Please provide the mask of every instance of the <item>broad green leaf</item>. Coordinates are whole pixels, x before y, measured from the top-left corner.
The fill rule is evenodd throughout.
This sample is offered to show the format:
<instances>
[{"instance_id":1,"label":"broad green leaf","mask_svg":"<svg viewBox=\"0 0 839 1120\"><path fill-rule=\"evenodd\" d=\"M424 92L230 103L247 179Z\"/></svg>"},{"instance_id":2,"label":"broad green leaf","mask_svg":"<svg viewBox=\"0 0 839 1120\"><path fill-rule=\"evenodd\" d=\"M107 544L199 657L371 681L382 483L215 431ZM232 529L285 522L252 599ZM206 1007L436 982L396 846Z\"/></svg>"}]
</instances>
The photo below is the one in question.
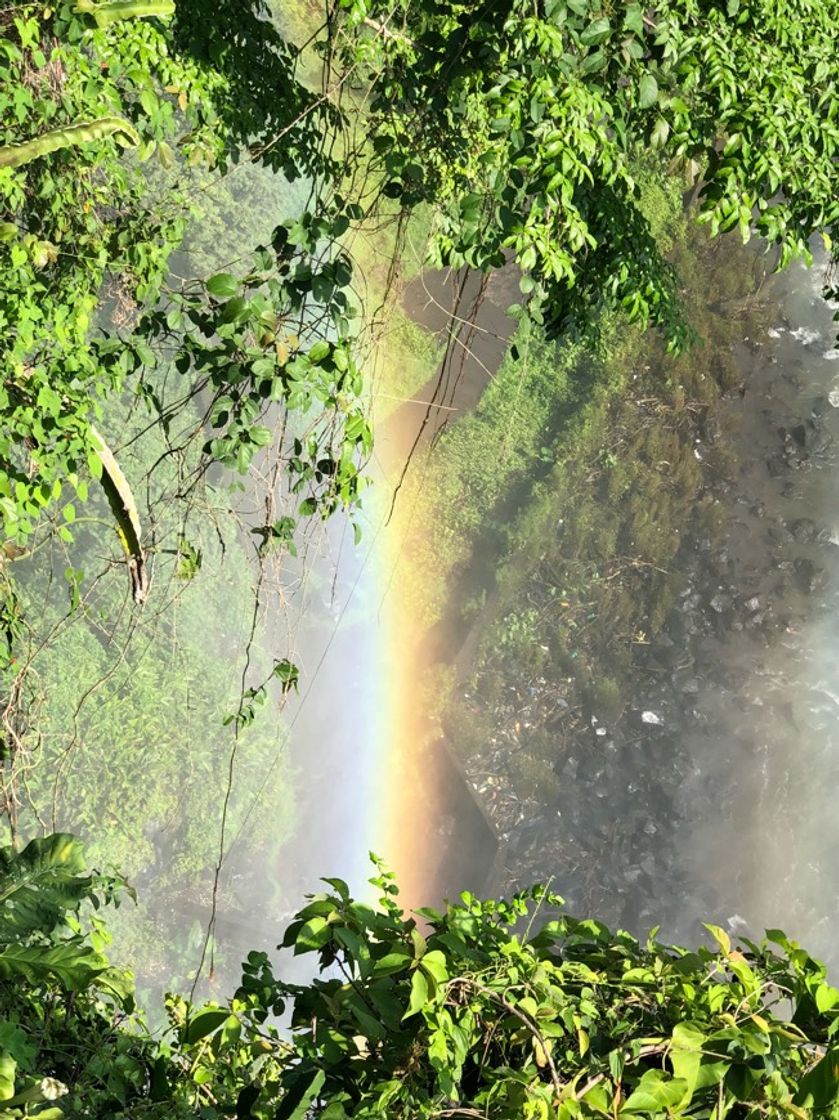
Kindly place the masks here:
<instances>
[{"instance_id":1,"label":"broad green leaf","mask_svg":"<svg viewBox=\"0 0 839 1120\"><path fill-rule=\"evenodd\" d=\"M217 1030L229 1017L230 1011L223 1008L206 1008L201 1010L189 1019L185 1029L184 1036L186 1043L193 1044Z\"/></svg>"},{"instance_id":2,"label":"broad green leaf","mask_svg":"<svg viewBox=\"0 0 839 1120\"><path fill-rule=\"evenodd\" d=\"M673 1030L670 1060L675 1078L685 1081L687 1087L686 1094L689 1098L695 1090L699 1079L702 1060L702 1049L706 1042L706 1035L699 1027L689 1022L684 1022L676 1025Z\"/></svg>"},{"instance_id":3,"label":"broad green leaf","mask_svg":"<svg viewBox=\"0 0 839 1120\"><path fill-rule=\"evenodd\" d=\"M611 27L610 22L608 18L603 17L593 21L582 33L580 37L581 43L586 46L595 46L600 44L609 38Z\"/></svg>"},{"instance_id":4,"label":"broad green leaf","mask_svg":"<svg viewBox=\"0 0 839 1120\"><path fill-rule=\"evenodd\" d=\"M836 1103L839 1098L839 1048L833 1048L802 1078L795 1099L796 1103L805 1107L823 1110Z\"/></svg>"},{"instance_id":5,"label":"broad green leaf","mask_svg":"<svg viewBox=\"0 0 839 1120\"><path fill-rule=\"evenodd\" d=\"M15 1076L17 1063L13 1057L6 1051L0 1051L0 1101L7 1100L15 1095Z\"/></svg>"},{"instance_id":6,"label":"broad green leaf","mask_svg":"<svg viewBox=\"0 0 839 1120\"><path fill-rule=\"evenodd\" d=\"M678 1023L674 1028L672 1034L672 1048L689 1051L701 1051L707 1040L707 1034L695 1024L687 1022Z\"/></svg>"},{"instance_id":7,"label":"broad green leaf","mask_svg":"<svg viewBox=\"0 0 839 1120\"><path fill-rule=\"evenodd\" d=\"M412 960L411 956L404 952L400 952L394 951L387 954L373 963L373 976L387 976L405 970L410 964Z\"/></svg>"},{"instance_id":8,"label":"broad green leaf","mask_svg":"<svg viewBox=\"0 0 839 1120\"><path fill-rule=\"evenodd\" d=\"M643 13L641 3L633 2L627 4L624 16L624 28L633 32L639 37L643 37L644 32Z\"/></svg>"},{"instance_id":9,"label":"broad green leaf","mask_svg":"<svg viewBox=\"0 0 839 1120\"><path fill-rule=\"evenodd\" d=\"M274 1120L304 1120L309 1114L310 1107L325 1083L325 1074L323 1070L318 1070L306 1079L300 1077L292 1088L288 1090L274 1116Z\"/></svg>"},{"instance_id":10,"label":"broad green leaf","mask_svg":"<svg viewBox=\"0 0 839 1120\"><path fill-rule=\"evenodd\" d=\"M701 1062L694 1087L695 1091L719 1085L725 1078L731 1066L731 1062L712 1058L704 1057Z\"/></svg>"},{"instance_id":11,"label":"broad green leaf","mask_svg":"<svg viewBox=\"0 0 839 1120\"><path fill-rule=\"evenodd\" d=\"M705 928L717 943L723 955L728 956L731 952L731 943L729 935L719 926L707 923L703 923Z\"/></svg>"},{"instance_id":12,"label":"broad green leaf","mask_svg":"<svg viewBox=\"0 0 839 1120\"><path fill-rule=\"evenodd\" d=\"M640 108L645 109L650 107L655 104L658 98L658 84L656 78L651 74L647 73L642 76L639 86L639 104Z\"/></svg>"},{"instance_id":13,"label":"broad green leaf","mask_svg":"<svg viewBox=\"0 0 839 1120\"><path fill-rule=\"evenodd\" d=\"M818 1010L821 1014L832 1009L839 1001L839 990L836 988L826 983L822 983L816 990L815 995L815 1002Z\"/></svg>"},{"instance_id":14,"label":"broad green leaf","mask_svg":"<svg viewBox=\"0 0 839 1120\"><path fill-rule=\"evenodd\" d=\"M107 959L83 944L69 941L50 946L39 945L25 946L18 944L5 945L0 951L0 979L12 981L22 979L36 985L57 981L69 990L80 991L89 986L92 981L108 967Z\"/></svg>"},{"instance_id":15,"label":"broad green leaf","mask_svg":"<svg viewBox=\"0 0 839 1120\"><path fill-rule=\"evenodd\" d=\"M331 348L329 343L324 340L319 340L310 348L307 355L310 362L317 364L323 361L330 353Z\"/></svg>"},{"instance_id":16,"label":"broad green leaf","mask_svg":"<svg viewBox=\"0 0 839 1120\"><path fill-rule=\"evenodd\" d=\"M242 297L235 296L226 302L223 309L221 318L223 323L229 324L245 319L249 312L248 301Z\"/></svg>"},{"instance_id":17,"label":"broad green leaf","mask_svg":"<svg viewBox=\"0 0 839 1120\"><path fill-rule=\"evenodd\" d=\"M662 147L666 142L670 133L670 125L664 117L659 117L651 133L650 142L653 148Z\"/></svg>"},{"instance_id":18,"label":"broad green leaf","mask_svg":"<svg viewBox=\"0 0 839 1120\"><path fill-rule=\"evenodd\" d=\"M259 447L264 447L270 445L272 438L272 432L268 427L260 425L256 425L249 430L249 437L251 441Z\"/></svg>"},{"instance_id":19,"label":"broad green leaf","mask_svg":"<svg viewBox=\"0 0 839 1120\"><path fill-rule=\"evenodd\" d=\"M228 299L237 295L240 288L240 283L233 275L226 273L221 273L213 276L208 280L206 286L210 294L219 299Z\"/></svg>"},{"instance_id":20,"label":"broad green leaf","mask_svg":"<svg viewBox=\"0 0 839 1120\"><path fill-rule=\"evenodd\" d=\"M432 950L423 955L421 961L421 967L425 969L431 976L436 981L441 984L446 982L448 978L448 973L445 955L439 950Z\"/></svg>"},{"instance_id":21,"label":"broad green leaf","mask_svg":"<svg viewBox=\"0 0 839 1120\"><path fill-rule=\"evenodd\" d=\"M416 1014L425 1007L429 1000L429 985L426 977L420 968L416 968L412 977L410 1001L407 1011L403 1015L403 1021L408 1018Z\"/></svg>"},{"instance_id":22,"label":"broad green leaf","mask_svg":"<svg viewBox=\"0 0 839 1120\"><path fill-rule=\"evenodd\" d=\"M0 848L0 943L19 940L34 931L51 932L59 925L67 911L75 912L83 900L91 896L95 883L92 877L84 874L86 870L82 843L72 835L59 833L31 840L22 851L17 852L10 847Z\"/></svg>"},{"instance_id":23,"label":"broad green leaf","mask_svg":"<svg viewBox=\"0 0 839 1120\"><path fill-rule=\"evenodd\" d=\"M311 918L301 927L296 939L294 953L298 954L319 949L329 941L332 935L332 928L324 917L315 916Z\"/></svg>"},{"instance_id":24,"label":"broad green leaf","mask_svg":"<svg viewBox=\"0 0 839 1120\"><path fill-rule=\"evenodd\" d=\"M674 1107L683 1100L688 1090L688 1082L679 1078L669 1078L659 1070L649 1070L643 1075L635 1089L620 1108L620 1114L626 1114L649 1112L654 1114Z\"/></svg>"},{"instance_id":25,"label":"broad green leaf","mask_svg":"<svg viewBox=\"0 0 839 1120\"><path fill-rule=\"evenodd\" d=\"M36 1055L36 1048L30 1040L26 1032L18 1025L7 1020L0 1020L0 1051L5 1051L15 1060L17 1064L25 1069L31 1069Z\"/></svg>"}]
</instances>

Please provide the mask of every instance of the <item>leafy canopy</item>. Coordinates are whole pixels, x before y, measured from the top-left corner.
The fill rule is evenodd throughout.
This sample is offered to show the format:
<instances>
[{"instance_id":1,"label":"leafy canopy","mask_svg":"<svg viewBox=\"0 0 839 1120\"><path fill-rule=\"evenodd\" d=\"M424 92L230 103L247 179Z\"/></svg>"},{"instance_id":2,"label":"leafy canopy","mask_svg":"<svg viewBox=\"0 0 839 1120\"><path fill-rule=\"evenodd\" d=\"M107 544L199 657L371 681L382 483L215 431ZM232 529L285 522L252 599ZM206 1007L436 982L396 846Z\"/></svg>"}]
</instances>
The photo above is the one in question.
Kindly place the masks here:
<instances>
[{"instance_id":1,"label":"leafy canopy","mask_svg":"<svg viewBox=\"0 0 839 1120\"><path fill-rule=\"evenodd\" d=\"M781 267L798 256L809 260L808 238L821 230L828 245L839 214L837 167L839 135L835 38L839 7L835 2L756 0L661 0L652 4L616 4L595 0L506 0L486 3L342 0L344 58L365 69L373 85L371 138L384 181L383 191L410 206L427 200L439 211L434 261L446 265L497 268L512 256L525 274L521 287L554 333L589 320L592 307L604 301L662 329L675 350L687 340L672 272L664 261L639 204L636 161L650 149L697 184L701 217L714 234L737 227L745 240L753 230L778 248Z\"/></svg>"},{"instance_id":2,"label":"leafy canopy","mask_svg":"<svg viewBox=\"0 0 839 1120\"><path fill-rule=\"evenodd\" d=\"M314 958L321 975L305 985L278 980L267 953L251 952L233 1000L196 1007L175 996L168 1000L169 1030L154 1040L135 1019L131 1033L113 1027L114 1007L130 1013L130 996L103 988L103 974L90 971L71 999L61 970L21 972L16 989L0 985L0 1097L3 1117L50 1116L252 1117L261 1120L488 1117L498 1120L645 1117L651 1120L836 1116L839 1112L839 991L828 983L823 966L777 930L768 931L766 941L733 946L723 929L707 926L714 947L691 951L662 944L653 932L646 942L564 914L561 899L540 887L505 902L483 901L465 893L458 904L408 917L398 906L393 878L382 870L372 881L382 894L377 907L353 899L342 880L326 880L329 890L310 899L285 932L283 947ZM50 836L32 856L4 853L1 891L17 864L59 857L74 841ZM50 912L38 952L46 968L55 952ZM42 1101L47 1090L62 1103L30 1114L26 1100ZM288 1016L288 1030L275 1026L279 1015Z\"/></svg>"},{"instance_id":3,"label":"leafy canopy","mask_svg":"<svg viewBox=\"0 0 839 1120\"><path fill-rule=\"evenodd\" d=\"M820 230L828 244L838 216L836 1L665 0L649 5L591 0L505 0L489 3L343 0L311 37L323 60L317 93L300 79L310 57L282 38L261 2L95 4L89 3L4 9L0 78L0 227L0 342L8 369L0 396L0 510L5 536L24 545L46 510L62 502L58 531L68 540L88 473L101 474L90 430L109 394L137 388L163 428L173 419L154 387L173 369L184 380L183 398L213 391L204 456L245 472L271 441L272 416L289 415L298 442L280 448L291 479L305 492L295 513L306 517L356 503L370 436L357 396L361 386L349 260L337 244L351 226L392 216L394 198L403 216L425 203L434 214L431 264L493 269L515 259L530 312L554 333L592 323L592 307L605 302L660 328L676 351L689 341L677 284L640 204L638 161L649 153L697 187L700 215L714 233L738 227L745 239L753 230L778 247L780 265L809 254L808 239ZM215 164L222 171L245 157L293 179L307 176L312 190L302 217L286 224L249 269L191 278L164 291L168 260L185 233L194 169Z\"/></svg>"}]
</instances>

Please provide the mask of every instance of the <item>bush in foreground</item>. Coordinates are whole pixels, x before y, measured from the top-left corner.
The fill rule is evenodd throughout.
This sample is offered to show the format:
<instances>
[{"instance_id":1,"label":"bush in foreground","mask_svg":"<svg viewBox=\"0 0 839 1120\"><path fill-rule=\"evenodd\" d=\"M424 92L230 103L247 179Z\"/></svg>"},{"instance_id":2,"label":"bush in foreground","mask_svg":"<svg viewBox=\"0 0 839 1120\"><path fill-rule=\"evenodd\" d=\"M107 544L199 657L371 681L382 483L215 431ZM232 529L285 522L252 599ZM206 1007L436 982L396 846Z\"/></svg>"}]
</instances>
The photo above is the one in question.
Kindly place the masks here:
<instances>
[{"instance_id":1,"label":"bush in foreground","mask_svg":"<svg viewBox=\"0 0 839 1120\"><path fill-rule=\"evenodd\" d=\"M285 932L282 947L315 956L320 977L302 986L279 980L266 953L250 953L239 990L226 1005L193 1006L177 995L167 1001L169 1026L161 1039L150 1036L135 1010L128 978L114 973L101 953L107 938L101 919L88 913L87 903L118 902L123 882L86 869L79 841L65 834L33 841L21 852L0 850L0 1120L16 1117L254 1117L269 1120L478 1117L506 1120L586 1117L801 1118L839 1115L839 1049L833 1042L839 1020L839 991L828 984L824 967L778 931L768 931L766 941L733 947L723 929L707 926L715 947L688 950L630 936L562 913L562 900L540 886L507 902L482 901L469 894L443 912L424 910L410 918L400 909L392 877L381 869L372 881L381 896L377 907L352 899L341 880L325 880L329 891L311 898Z\"/></svg>"}]
</instances>

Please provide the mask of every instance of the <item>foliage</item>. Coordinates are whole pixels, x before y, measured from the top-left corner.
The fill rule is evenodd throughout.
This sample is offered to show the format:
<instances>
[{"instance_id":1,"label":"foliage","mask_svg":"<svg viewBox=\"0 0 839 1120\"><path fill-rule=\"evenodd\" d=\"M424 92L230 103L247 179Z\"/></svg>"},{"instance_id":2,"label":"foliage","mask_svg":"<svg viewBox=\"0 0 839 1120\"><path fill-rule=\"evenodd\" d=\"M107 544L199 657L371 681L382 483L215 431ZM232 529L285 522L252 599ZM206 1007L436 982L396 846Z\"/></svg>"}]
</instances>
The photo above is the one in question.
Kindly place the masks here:
<instances>
[{"instance_id":1,"label":"foliage","mask_svg":"<svg viewBox=\"0 0 839 1120\"><path fill-rule=\"evenodd\" d=\"M43 628L32 637L36 645L52 635L33 663L30 724L10 765L8 785L18 800L12 820L19 836L31 836L44 827L73 827L83 837L93 861L115 863L144 885L139 909L115 916L121 964L129 958L143 988L185 983L197 957L182 928L206 908L208 883L218 856L221 806L227 778L232 783L226 821L230 836L239 836L244 862L264 859L282 847L295 823L296 783L284 750L286 731L277 713L284 689L293 688L295 666L280 661L271 689L262 689L261 700L272 700L257 720L241 718L235 734L224 724L249 703L239 696L241 681L231 670L231 659L244 656L252 594L241 549L230 544L223 564L210 533L196 527L191 540L218 570L211 597L200 578L172 588L158 616L148 615L139 628L126 618L105 637L100 618L118 618L122 577L114 571L108 586L80 572L82 601L64 625L57 625L68 591L59 587L43 608ZM221 904L234 911L244 905L252 886L240 876L234 885L225 880ZM268 676L271 668L260 633L251 650L252 672ZM179 584L182 559L172 556L170 580ZM235 747L235 770L228 776L227 761ZM158 568L158 593L163 598L164 573Z\"/></svg>"},{"instance_id":2,"label":"foliage","mask_svg":"<svg viewBox=\"0 0 839 1120\"><path fill-rule=\"evenodd\" d=\"M146 161L156 155L165 171L179 158L191 165L225 165L249 143L262 144L265 165L292 177L330 164L319 152L318 127L334 113L329 105L317 105L292 74L294 52L264 17L260 4L215 4L211 21L199 5L182 5L171 24L172 3L62 4L53 9L23 4L0 12L4 35L0 77L0 232L0 342L7 369L0 401L3 435L0 444L0 509L5 537L25 544L47 506L64 502L60 533L69 540L76 507L67 500L67 484L84 501L87 469L98 478L90 423L100 418L103 399L120 391L135 368L154 362L142 333L126 345L119 328L132 330L157 303L171 252L182 241L191 204L174 183L152 198ZM138 158L122 158L109 133L137 147ZM124 351L137 360L118 363L113 351ZM103 328L104 341L91 327Z\"/></svg>"},{"instance_id":3,"label":"foliage","mask_svg":"<svg viewBox=\"0 0 839 1120\"><path fill-rule=\"evenodd\" d=\"M334 240L347 228L349 219L341 206L314 219L308 212L275 228L271 249L258 248L251 271L242 278L226 272L211 277L196 291L170 292L168 302L147 316L141 328L148 339L174 349L173 363L179 374L188 374L197 391L209 390L206 422L216 433L203 449L212 460L246 473L257 452L278 440L281 460L288 474L291 493L304 495L297 511L306 517L319 512L324 518L337 509L356 506L361 488L360 466L371 450L372 438L361 404L362 381L348 337L349 323L357 312L345 292L352 275L346 256L321 249L324 239ZM142 365L142 351L132 356L116 345L108 347L107 363L118 370ZM277 415L277 404L291 417L288 445L264 421Z\"/></svg>"},{"instance_id":4,"label":"foliage","mask_svg":"<svg viewBox=\"0 0 839 1120\"><path fill-rule=\"evenodd\" d=\"M553 333L587 322L593 305L621 306L631 320L660 326L673 350L681 349L688 338L673 279L641 207L633 165L638 155L651 149L684 167L691 180L698 178L701 215L714 232L738 227L746 241L752 229L778 247L781 267L798 255L809 259L808 237L819 230L829 235L839 216L836 186L837 125L834 30L839 13L836 4L800 0L780 7L772 0L711 4L682 0L614 5L597 0L551 0L535 7L526 0L486 3L343 0L344 55L374 82L371 112L372 144L386 181L383 192L408 206L431 200L439 212L434 253L439 264L497 269L511 254L525 274L521 288Z\"/></svg>"},{"instance_id":5,"label":"foliage","mask_svg":"<svg viewBox=\"0 0 839 1120\"><path fill-rule=\"evenodd\" d=\"M124 892L134 895L121 877L89 871L80 842L68 834L55 834L31 841L22 851L0 848L0 1054L0 1117L4 1120L30 1115L50 1120L66 1115L63 1107L74 1102L70 1087L82 1069L88 1075L97 1068L113 1086L133 1074L131 1055L144 1045L135 1035L117 1031L116 1020L134 1014L131 977L111 967L104 953L110 939L103 921L89 911L111 903L118 905Z\"/></svg>"},{"instance_id":6,"label":"foliage","mask_svg":"<svg viewBox=\"0 0 839 1120\"><path fill-rule=\"evenodd\" d=\"M102 396L115 387L100 367L89 333L103 285L116 286L126 304L155 298L169 251L182 234L182 219L168 206L153 214L143 205L140 169L123 161L103 127L84 126L86 143L0 172L0 193L4 238L0 253L0 346L4 352L5 377L0 403L2 422L0 497L5 537L23 541L32 533L43 507L60 500L67 482L84 498L87 487L83 477L88 451L87 424ZM159 103L152 81L191 85L196 71L174 66L166 56L163 35L151 24L128 21L109 31L97 29L64 5L47 18L32 5L4 11L0 127L8 149L48 130L36 143L39 150L76 142L78 120L124 120L127 133L149 145L175 133L173 102Z\"/></svg>"},{"instance_id":7,"label":"foliage","mask_svg":"<svg viewBox=\"0 0 839 1120\"><path fill-rule=\"evenodd\" d=\"M290 984L278 979L266 952L251 952L232 1001L195 1007L174 996L168 1002L170 1029L160 1041L116 1028L95 987L68 998L59 985L33 979L21 986L12 1005L0 989L5 1115L21 1115L29 1085L62 1097L73 1116L243 1116L271 1120L473 1117L509 1118L688 1117L760 1116L777 1119L835 1115L839 1096L834 1039L839 1018L839 991L828 983L824 968L778 930L735 947L721 927L708 925L713 945L692 951L665 945L653 930L646 942L564 913L561 898L539 886L506 902L483 901L469 894L442 912L424 910L414 919L399 908L391 875L379 871L379 907L354 900L341 880L327 880L329 892L312 897L287 928L282 945L315 958L322 975L305 984ZM290 1031L281 1035L272 1017L290 1012ZM130 1010L130 997L122 996L116 1006Z\"/></svg>"},{"instance_id":8,"label":"foliage","mask_svg":"<svg viewBox=\"0 0 839 1120\"><path fill-rule=\"evenodd\" d=\"M234 348L209 341L217 310L246 327L247 316L300 317L296 333L306 351L326 340L346 355L351 335L347 305L332 313L350 279L340 256L315 264L316 246L398 203L401 221L416 210L432 215L436 263L495 269L513 253L525 273L521 284L535 316L544 311L551 331L585 318L601 300L622 307L631 319L659 324L676 349L688 338L669 265L640 197L637 157L652 148L701 178L700 209L713 231L751 228L780 246L780 263L808 253L807 238L816 229L828 235L836 219L833 25L836 7L799 0L780 14L769 0L723 6L676 0L616 10L590 0L552 0L538 11L518 0L495 6L346 2L312 36L322 52L324 93L317 97L298 78L302 52L285 40L259 3L113 3L87 2L41 10L28 5L4 10L2 150L19 154L0 174L3 247L0 342L7 356L0 493L6 535L23 543L68 484L84 497L90 419L96 420L102 401L154 362L149 340L166 348L157 302L171 250L182 241L189 204L174 181L152 200L143 161L156 154L165 170L180 160L231 167L245 154L289 180L312 177L306 229L281 241L280 290L272 290L264 260L242 281L243 291L268 302L257 307L196 308L194 290L183 308L170 292L169 330L188 332L180 368L191 394ZM92 318L107 291L138 333L126 346L103 314L104 345L91 335ZM359 447L351 423L347 443L304 456L305 474L323 458L340 472ZM246 467L255 448L241 433L206 452ZM122 158L106 133L122 121L122 134L139 141L139 159ZM314 384L313 393L342 427L342 396ZM265 375L246 391L245 427L257 392L272 393ZM242 387L235 377L217 388L238 405ZM298 399L288 387L273 398L294 414ZM352 503L358 490L350 469L339 497ZM285 380L307 380L295 355ZM327 336L303 337L327 315ZM353 136L361 115L370 139ZM328 513L332 500L315 498L318 512ZM193 331L185 311L201 316ZM369 111L348 89L369 98Z\"/></svg>"}]
</instances>

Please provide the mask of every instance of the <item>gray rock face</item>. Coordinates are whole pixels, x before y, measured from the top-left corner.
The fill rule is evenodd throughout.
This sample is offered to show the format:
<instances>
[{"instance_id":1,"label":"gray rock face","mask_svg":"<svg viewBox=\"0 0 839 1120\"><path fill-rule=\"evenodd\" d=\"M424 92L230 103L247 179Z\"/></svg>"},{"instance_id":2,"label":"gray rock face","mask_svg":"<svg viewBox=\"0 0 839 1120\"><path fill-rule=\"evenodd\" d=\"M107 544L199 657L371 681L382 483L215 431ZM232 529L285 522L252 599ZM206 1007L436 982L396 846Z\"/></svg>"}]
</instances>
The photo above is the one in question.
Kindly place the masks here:
<instances>
[{"instance_id":1,"label":"gray rock face","mask_svg":"<svg viewBox=\"0 0 839 1120\"><path fill-rule=\"evenodd\" d=\"M799 557L794 561L795 583L804 594L810 594L824 587L826 580L826 573L824 569L808 558Z\"/></svg>"}]
</instances>

